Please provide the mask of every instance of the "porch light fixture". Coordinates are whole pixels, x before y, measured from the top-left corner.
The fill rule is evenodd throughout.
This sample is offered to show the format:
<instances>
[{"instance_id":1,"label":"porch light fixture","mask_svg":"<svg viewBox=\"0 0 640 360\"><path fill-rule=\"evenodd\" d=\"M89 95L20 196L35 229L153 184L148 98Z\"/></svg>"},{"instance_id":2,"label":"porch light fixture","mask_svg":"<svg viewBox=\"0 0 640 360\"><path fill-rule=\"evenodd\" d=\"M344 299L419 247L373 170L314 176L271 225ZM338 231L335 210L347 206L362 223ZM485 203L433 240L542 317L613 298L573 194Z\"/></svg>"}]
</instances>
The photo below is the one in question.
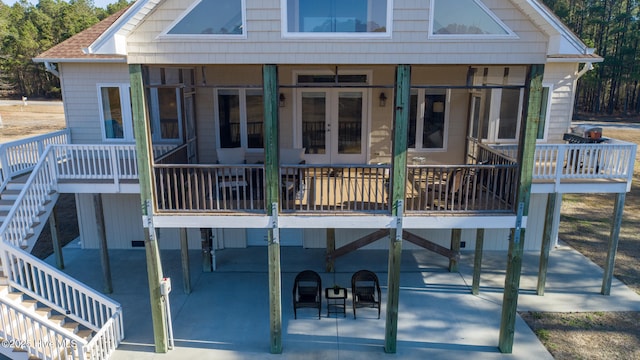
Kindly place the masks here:
<instances>
[{"instance_id":1,"label":"porch light fixture","mask_svg":"<svg viewBox=\"0 0 640 360\"><path fill-rule=\"evenodd\" d=\"M285 107L286 101L285 103L286 99L285 94L281 93L279 95L279 106L281 107Z\"/></svg>"},{"instance_id":2,"label":"porch light fixture","mask_svg":"<svg viewBox=\"0 0 640 360\"><path fill-rule=\"evenodd\" d=\"M387 98L384 92L381 92L379 96L379 106L381 107L385 107L386 105Z\"/></svg>"},{"instance_id":3,"label":"porch light fixture","mask_svg":"<svg viewBox=\"0 0 640 360\"><path fill-rule=\"evenodd\" d=\"M434 102L433 105L433 112L436 113L443 113L444 111L444 103L442 102Z\"/></svg>"}]
</instances>

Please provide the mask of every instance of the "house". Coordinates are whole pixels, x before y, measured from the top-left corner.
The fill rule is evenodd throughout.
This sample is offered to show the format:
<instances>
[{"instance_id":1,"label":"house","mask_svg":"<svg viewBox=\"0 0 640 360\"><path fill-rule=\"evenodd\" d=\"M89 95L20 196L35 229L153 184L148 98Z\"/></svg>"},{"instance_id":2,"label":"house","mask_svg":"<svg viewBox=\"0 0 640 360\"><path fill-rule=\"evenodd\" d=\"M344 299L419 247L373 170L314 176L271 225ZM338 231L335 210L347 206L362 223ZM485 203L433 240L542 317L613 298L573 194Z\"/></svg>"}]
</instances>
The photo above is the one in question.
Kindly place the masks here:
<instances>
[{"instance_id":1,"label":"house","mask_svg":"<svg viewBox=\"0 0 640 360\"><path fill-rule=\"evenodd\" d=\"M390 249L385 352L396 352L399 263L401 250L423 247L449 258L454 271L460 249L510 250L500 340L500 351L511 352L521 255L524 250L541 249L542 264L557 233L562 193L615 193L618 200L613 218L619 223L633 171L635 145L601 137L598 129L570 129L576 81L601 60L537 0L375 0L350 2L290 0L141 0L35 58L60 78L68 130L47 143L57 143L34 161L13 161L28 164L50 200L60 193L75 193L83 248L117 249L146 247L156 351L167 350L159 249L201 248L206 272L215 268L215 253L223 248L269 247L271 352L281 352L279 247L327 248L327 269L335 258L355 250ZM20 215L16 209L2 225L3 240L28 247L32 219L14 226L5 225ZM9 285L26 292L35 290L12 277ZM20 249L1 259L5 265L20 257ZM3 184L15 177L4 171L14 165L3 162ZM115 328L112 339L122 336Z\"/></svg>"}]
</instances>

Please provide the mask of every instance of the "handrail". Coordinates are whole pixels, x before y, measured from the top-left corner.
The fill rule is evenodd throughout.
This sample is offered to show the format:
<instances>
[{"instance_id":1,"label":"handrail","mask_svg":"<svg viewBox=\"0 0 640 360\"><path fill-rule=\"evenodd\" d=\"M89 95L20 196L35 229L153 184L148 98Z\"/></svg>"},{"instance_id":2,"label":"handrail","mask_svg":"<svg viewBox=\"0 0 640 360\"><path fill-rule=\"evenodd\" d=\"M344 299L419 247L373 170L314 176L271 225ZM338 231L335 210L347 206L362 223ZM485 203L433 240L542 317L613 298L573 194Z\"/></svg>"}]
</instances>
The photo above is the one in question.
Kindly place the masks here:
<instances>
[{"instance_id":1,"label":"handrail","mask_svg":"<svg viewBox=\"0 0 640 360\"><path fill-rule=\"evenodd\" d=\"M114 316L108 320L84 347L82 354L91 354L91 359L108 359L112 353L116 350L117 346L122 339L118 335L121 331L116 321L119 318Z\"/></svg>"},{"instance_id":2,"label":"handrail","mask_svg":"<svg viewBox=\"0 0 640 360\"><path fill-rule=\"evenodd\" d=\"M31 171L38 162L47 145L54 144L67 144L70 133L69 129L62 130L18 140L0 144L0 192L4 189L9 181L13 178L17 176Z\"/></svg>"},{"instance_id":3,"label":"handrail","mask_svg":"<svg viewBox=\"0 0 640 360\"><path fill-rule=\"evenodd\" d=\"M537 144L534 158L534 167L532 175L533 180L551 180L558 184L563 180L590 179L617 179L625 181L630 185L632 180L637 144L611 139L608 143L592 144ZM513 156L517 149L516 145L492 145L491 148L508 156Z\"/></svg>"},{"instance_id":4,"label":"handrail","mask_svg":"<svg viewBox=\"0 0 640 360\"><path fill-rule=\"evenodd\" d=\"M85 350L87 347L87 341L70 331L60 331L59 326L47 319L26 310L10 302L0 298L0 309L2 309L0 319L1 328L4 329L3 336L3 340L16 345L24 350L40 359L47 360L59 359L61 354L66 354L70 358L84 358ZM81 350L76 355L76 351L67 351L76 348ZM30 323L30 326L22 326L23 321Z\"/></svg>"},{"instance_id":5,"label":"handrail","mask_svg":"<svg viewBox=\"0 0 640 360\"><path fill-rule=\"evenodd\" d=\"M6 274L11 287L24 292L35 299L44 303L53 309L66 315L81 324L95 331L103 327L106 322L115 315L120 313L121 305L116 302L32 255L6 243L0 243L3 264L9 264L4 268L10 270ZM119 333L124 334L120 315L116 321L120 326Z\"/></svg>"},{"instance_id":6,"label":"handrail","mask_svg":"<svg viewBox=\"0 0 640 360\"><path fill-rule=\"evenodd\" d=\"M37 165L36 165L5 219L0 228L0 242L7 242L18 247L25 244L23 243L41 209L55 187L55 170L51 164L51 161L46 161L51 153L51 145L49 145L45 151Z\"/></svg>"},{"instance_id":7,"label":"handrail","mask_svg":"<svg viewBox=\"0 0 640 360\"><path fill-rule=\"evenodd\" d=\"M120 304L108 298L31 255L18 248L24 244L26 237L45 202L56 187L58 174L58 163L68 160L55 149L71 150L75 146L48 145L38 161L9 213L0 228L0 254L5 273L11 287L23 291L33 298L62 313L66 313L69 317L95 331L99 331L111 318L117 326L116 333L116 344L124 337L121 308ZM109 153L113 164L113 155L115 148L111 146ZM111 174L116 177L117 172L113 170Z\"/></svg>"}]
</instances>

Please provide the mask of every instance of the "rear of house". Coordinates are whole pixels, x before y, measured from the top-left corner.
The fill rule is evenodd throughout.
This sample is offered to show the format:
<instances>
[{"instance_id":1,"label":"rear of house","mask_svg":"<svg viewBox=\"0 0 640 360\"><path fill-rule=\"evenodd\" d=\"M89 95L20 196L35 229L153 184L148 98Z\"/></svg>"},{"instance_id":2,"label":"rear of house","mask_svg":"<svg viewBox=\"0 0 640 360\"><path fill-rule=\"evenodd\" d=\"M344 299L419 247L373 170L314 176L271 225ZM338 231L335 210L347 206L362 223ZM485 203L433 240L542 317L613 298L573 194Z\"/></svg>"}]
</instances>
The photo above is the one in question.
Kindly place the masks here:
<instances>
[{"instance_id":1,"label":"rear of house","mask_svg":"<svg viewBox=\"0 0 640 360\"><path fill-rule=\"evenodd\" d=\"M216 250L268 245L272 255L282 246L327 249L327 268L336 257L358 249L388 249L393 260L402 249L427 248L455 262L461 248L474 249L481 238L480 250L537 250L556 237L562 192L616 192L624 205L624 193L629 190L635 146L614 140L582 136L583 144L567 145L564 140L571 123L576 80L601 60L540 3L528 0L367 0L363 1L249 0L142 0L35 58L60 77L70 145L59 148L56 191L75 193L83 248L127 249L146 246L148 250L188 248L202 249L205 263L214 269ZM397 271L390 266L386 350L394 352L393 319L397 320ZM270 256L271 310L279 307L279 260ZM272 352L280 352L276 319L272 324ZM152 304L160 302L159 285L150 280ZM508 336L500 342L508 353ZM155 345L162 352L162 335ZM153 268L161 279L162 268Z\"/></svg>"}]
</instances>

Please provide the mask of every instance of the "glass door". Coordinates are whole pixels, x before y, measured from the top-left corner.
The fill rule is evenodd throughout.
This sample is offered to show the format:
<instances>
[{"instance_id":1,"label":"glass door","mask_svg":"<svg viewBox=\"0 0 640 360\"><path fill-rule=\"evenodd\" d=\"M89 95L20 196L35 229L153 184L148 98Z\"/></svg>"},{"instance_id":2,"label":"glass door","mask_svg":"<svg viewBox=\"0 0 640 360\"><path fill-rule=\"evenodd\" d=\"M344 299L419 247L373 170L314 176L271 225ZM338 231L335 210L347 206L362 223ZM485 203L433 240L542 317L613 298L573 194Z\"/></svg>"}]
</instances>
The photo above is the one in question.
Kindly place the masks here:
<instances>
[{"instance_id":1,"label":"glass door","mask_svg":"<svg viewBox=\"0 0 640 360\"><path fill-rule=\"evenodd\" d=\"M308 163L325 164L360 164L366 162L366 154L365 149L367 120L366 103L366 91L359 89L318 89L301 91L299 96L298 117L301 123L302 146L306 148L305 158Z\"/></svg>"}]
</instances>

